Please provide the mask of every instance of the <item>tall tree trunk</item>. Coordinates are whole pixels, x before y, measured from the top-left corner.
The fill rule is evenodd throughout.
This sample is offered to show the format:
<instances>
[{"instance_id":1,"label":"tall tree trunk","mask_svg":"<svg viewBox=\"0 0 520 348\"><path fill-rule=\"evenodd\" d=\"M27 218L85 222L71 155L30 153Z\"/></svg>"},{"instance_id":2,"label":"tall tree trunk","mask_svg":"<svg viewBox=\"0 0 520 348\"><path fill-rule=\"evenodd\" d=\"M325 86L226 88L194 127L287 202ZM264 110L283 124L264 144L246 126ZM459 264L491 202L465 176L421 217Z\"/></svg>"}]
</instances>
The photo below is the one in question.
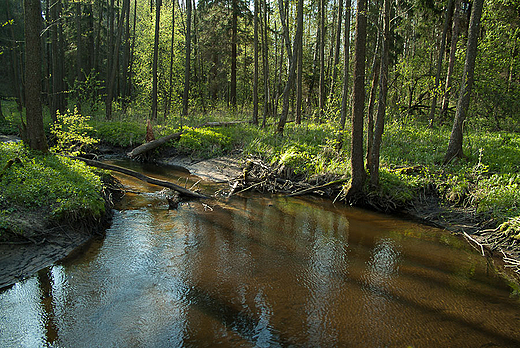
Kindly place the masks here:
<instances>
[{"instance_id":1,"label":"tall tree trunk","mask_svg":"<svg viewBox=\"0 0 520 348\"><path fill-rule=\"evenodd\" d=\"M382 139L386 109L386 103L388 87L388 72L389 50L390 33L389 28L390 10L391 0L384 0L383 40L383 44L381 56L380 75L381 80L379 96L377 116L373 138L372 147L370 154L369 164L368 168L370 173L370 183L373 188L379 185L379 164L380 150Z\"/></svg>"},{"instance_id":2,"label":"tall tree trunk","mask_svg":"<svg viewBox=\"0 0 520 348\"><path fill-rule=\"evenodd\" d=\"M236 99L237 77L237 42L238 20L238 0L232 0L232 23L231 52L231 72L230 95L230 106L235 110L237 101Z\"/></svg>"},{"instance_id":3,"label":"tall tree trunk","mask_svg":"<svg viewBox=\"0 0 520 348\"><path fill-rule=\"evenodd\" d=\"M474 80L474 71L477 52L478 37L480 30L480 20L482 12L484 0L475 0L472 7L469 31L467 45L466 57L461 87L456 112L455 118L447 150L444 159L445 164L450 162L457 157L459 158L464 156L462 148L463 138L463 124L465 120L470 101L470 97Z\"/></svg>"},{"instance_id":4,"label":"tall tree trunk","mask_svg":"<svg viewBox=\"0 0 520 348\"><path fill-rule=\"evenodd\" d=\"M52 24L50 28L51 42L51 66L52 86L52 90L50 106L50 111L51 117L54 122L57 120L56 114L59 108L59 94L61 93L60 86L61 79L59 71L58 60L59 54L58 31L58 27L57 23L58 19L58 6L59 2L57 2L50 7L50 16Z\"/></svg>"},{"instance_id":5,"label":"tall tree trunk","mask_svg":"<svg viewBox=\"0 0 520 348\"><path fill-rule=\"evenodd\" d=\"M325 0L319 0L319 19L320 35L319 58L320 69L319 82L319 101L317 117L317 122L322 122L324 113L325 103L325 39L325 20L326 16L325 11L326 11Z\"/></svg>"},{"instance_id":6,"label":"tall tree trunk","mask_svg":"<svg viewBox=\"0 0 520 348\"><path fill-rule=\"evenodd\" d=\"M184 82L183 105L183 117L188 115L189 98L190 78L191 39L192 6L191 1L188 0L186 3L186 30L185 45L186 51L185 56L185 71ZM181 121L181 127L182 125L182 119Z\"/></svg>"},{"instance_id":7,"label":"tall tree trunk","mask_svg":"<svg viewBox=\"0 0 520 348\"><path fill-rule=\"evenodd\" d=\"M349 90L349 76L350 54L350 36L351 16L351 12L352 0L347 0L345 8L345 19L344 42L343 81L342 94L341 110L340 125L339 124L340 131L338 145L339 150L343 145L343 140L347 114L348 110Z\"/></svg>"},{"instance_id":8,"label":"tall tree trunk","mask_svg":"<svg viewBox=\"0 0 520 348\"><path fill-rule=\"evenodd\" d=\"M166 120L171 108L171 102L173 90L173 72L174 54L175 32L175 0L172 0L172 27L171 32L170 55L169 78L169 84L168 95L165 99L164 115L164 119Z\"/></svg>"},{"instance_id":9,"label":"tall tree trunk","mask_svg":"<svg viewBox=\"0 0 520 348\"><path fill-rule=\"evenodd\" d=\"M128 92L128 96L132 98L133 90L133 76L134 72L133 70L133 66L135 47L136 32L137 12L137 0L134 0L134 11L132 35L132 40L129 61L129 71Z\"/></svg>"},{"instance_id":10,"label":"tall tree trunk","mask_svg":"<svg viewBox=\"0 0 520 348\"><path fill-rule=\"evenodd\" d=\"M84 72L83 61L84 56L83 47L82 30L81 21L82 13L81 2L75 2L75 12L76 34L76 43L77 47L76 54L76 83L84 81L84 77L83 70ZM81 99L80 88L76 92L76 103L79 111L81 111Z\"/></svg>"},{"instance_id":11,"label":"tall tree trunk","mask_svg":"<svg viewBox=\"0 0 520 348\"><path fill-rule=\"evenodd\" d=\"M125 16L127 19L125 23L124 45L123 56L122 86L121 88L122 104L124 112L126 112L128 106L129 100L129 71L131 46L130 43L130 11L131 6L130 5L126 7L126 12Z\"/></svg>"},{"instance_id":12,"label":"tall tree trunk","mask_svg":"<svg viewBox=\"0 0 520 348\"><path fill-rule=\"evenodd\" d=\"M372 147L374 131L374 119L373 115L374 107L376 103L376 98L379 82L379 76L381 71L380 50L381 36L378 32L374 58L373 56L373 60L371 72L372 76L367 115L368 120L367 125L367 166L369 169L370 165Z\"/></svg>"},{"instance_id":13,"label":"tall tree trunk","mask_svg":"<svg viewBox=\"0 0 520 348\"><path fill-rule=\"evenodd\" d=\"M366 12L366 0L357 0L356 28L354 60L354 75L352 117L351 154L351 179L350 186L347 192L347 200L352 202L356 200L363 191L363 186L366 179L366 174L364 165L363 146L363 122L365 98L364 80L365 74L366 28L367 21Z\"/></svg>"},{"instance_id":14,"label":"tall tree trunk","mask_svg":"<svg viewBox=\"0 0 520 348\"><path fill-rule=\"evenodd\" d=\"M28 145L32 149L44 152L48 151L47 143L44 132L42 111L41 98L41 42L40 37L42 17L41 14L41 5L40 0L24 0L24 7L25 51L26 100L26 116L27 128L26 126Z\"/></svg>"},{"instance_id":15,"label":"tall tree trunk","mask_svg":"<svg viewBox=\"0 0 520 348\"><path fill-rule=\"evenodd\" d=\"M445 18L441 40L438 59L437 62L435 79L433 92L429 118L430 122L429 126L433 128L433 124L435 116L435 112L437 105L438 88L440 83L440 78L444 56L446 44L446 39L449 27L449 25L452 21L453 9L454 0L449 0L446 10Z\"/></svg>"},{"instance_id":16,"label":"tall tree trunk","mask_svg":"<svg viewBox=\"0 0 520 348\"><path fill-rule=\"evenodd\" d=\"M263 61L264 93L264 106L262 126L265 129L267 117L269 113L270 105L270 100L271 98L269 84L269 54L268 46L269 48L268 31L268 27L269 23L267 19L267 15L268 9L266 0L263 0L262 4L263 6L263 34L262 36L263 40L262 45Z\"/></svg>"},{"instance_id":17,"label":"tall tree trunk","mask_svg":"<svg viewBox=\"0 0 520 348\"><path fill-rule=\"evenodd\" d=\"M98 20L95 29L95 41L93 55L93 67L96 72L100 72L99 65L99 59L101 43L101 37L102 21L104 17L104 6L102 1L99 1L99 7Z\"/></svg>"},{"instance_id":18,"label":"tall tree trunk","mask_svg":"<svg viewBox=\"0 0 520 348\"><path fill-rule=\"evenodd\" d=\"M123 0L123 9L120 14L120 17L118 21L118 26L115 44L112 49L112 59L111 68L108 81L108 85L106 101L106 118L110 119L112 115L112 103L114 94L116 75L118 71L118 64L119 48L121 43L121 39L124 26L125 14L127 13L126 8L129 4L129 0Z\"/></svg>"},{"instance_id":19,"label":"tall tree trunk","mask_svg":"<svg viewBox=\"0 0 520 348\"><path fill-rule=\"evenodd\" d=\"M303 93L303 31L301 36L299 40L298 44L300 48L297 53L297 82L296 103L296 111L295 124L301 124L302 105ZM303 21L303 16L302 19Z\"/></svg>"},{"instance_id":20,"label":"tall tree trunk","mask_svg":"<svg viewBox=\"0 0 520 348\"><path fill-rule=\"evenodd\" d=\"M457 45L460 29L460 19L461 15L460 12L461 0L455 0L455 4L453 21L452 28L452 35L449 56L448 68L444 90L443 100L440 115L440 119L443 120L446 118L446 114L448 109L451 91L451 87L453 75L456 59L456 55Z\"/></svg>"},{"instance_id":21,"label":"tall tree trunk","mask_svg":"<svg viewBox=\"0 0 520 348\"><path fill-rule=\"evenodd\" d=\"M331 84L330 88L329 99L332 99L334 96L334 92L337 75L338 71L337 67L339 63L340 57L341 30L342 25L343 9L343 0L339 0L338 7L337 25L336 34L336 39L333 62Z\"/></svg>"},{"instance_id":22,"label":"tall tree trunk","mask_svg":"<svg viewBox=\"0 0 520 348\"><path fill-rule=\"evenodd\" d=\"M162 0L156 0L156 9L155 30L154 45L153 58L152 75L153 79L152 94L152 113L151 117L152 121L156 121L157 117L157 110L158 88L158 78L157 74L158 66L159 42L160 28L160 13L162 2Z\"/></svg>"},{"instance_id":23,"label":"tall tree trunk","mask_svg":"<svg viewBox=\"0 0 520 348\"><path fill-rule=\"evenodd\" d=\"M253 111L252 122L254 125L258 125L258 110L259 112L258 104L259 100L258 99L258 95L259 61L259 54L258 31L258 26L259 4L259 0L254 0L254 67L253 90Z\"/></svg>"},{"instance_id":24,"label":"tall tree trunk","mask_svg":"<svg viewBox=\"0 0 520 348\"><path fill-rule=\"evenodd\" d=\"M283 93L283 107L281 116L278 124L276 133L282 135L284 130L284 127L286 123L289 109L289 100L291 92L294 86L296 66L296 62L298 54L298 51L302 49L301 45L303 29L303 0L298 0L297 17L297 26L293 45L292 56L290 51L287 52L290 61L289 64L290 65L289 69L288 80ZM288 28L285 25L284 31L288 32Z\"/></svg>"},{"instance_id":25,"label":"tall tree trunk","mask_svg":"<svg viewBox=\"0 0 520 348\"><path fill-rule=\"evenodd\" d=\"M19 112L21 113L23 108L24 102L23 87L23 83L21 75L21 68L19 60L19 53L17 44L17 40L15 35L13 25L9 25L11 48L11 55L13 78L13 86L15 97ZM10 9L10 0L6 0L7 21L15 18L11 18Z\"/></svg>"}]
</instances>

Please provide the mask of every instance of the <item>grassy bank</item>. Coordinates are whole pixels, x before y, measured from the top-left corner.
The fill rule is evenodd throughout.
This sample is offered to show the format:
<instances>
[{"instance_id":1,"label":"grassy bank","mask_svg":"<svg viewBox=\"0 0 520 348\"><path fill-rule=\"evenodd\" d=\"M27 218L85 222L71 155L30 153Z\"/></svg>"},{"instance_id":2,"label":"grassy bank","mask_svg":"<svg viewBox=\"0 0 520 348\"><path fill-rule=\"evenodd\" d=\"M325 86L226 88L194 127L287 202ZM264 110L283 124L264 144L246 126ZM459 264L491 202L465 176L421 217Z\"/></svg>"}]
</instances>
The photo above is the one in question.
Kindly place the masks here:
<instances>
[{"instance_id":1,"label":"grassy bank","mask_svg":"<svg viewBox=\"0 0 520 348\"><path fill-rule=\"evenodd\" d=\"M33 239L48 233L49 229L63 224L72 226L87 221L91 223L102 220L105 214L105 200L103 196L103 186L100 176L82 163L61 156L37 154L29 150L20 143L0 143L0 240L10 240L18 238Z\"/></svg>"}]
</instances>

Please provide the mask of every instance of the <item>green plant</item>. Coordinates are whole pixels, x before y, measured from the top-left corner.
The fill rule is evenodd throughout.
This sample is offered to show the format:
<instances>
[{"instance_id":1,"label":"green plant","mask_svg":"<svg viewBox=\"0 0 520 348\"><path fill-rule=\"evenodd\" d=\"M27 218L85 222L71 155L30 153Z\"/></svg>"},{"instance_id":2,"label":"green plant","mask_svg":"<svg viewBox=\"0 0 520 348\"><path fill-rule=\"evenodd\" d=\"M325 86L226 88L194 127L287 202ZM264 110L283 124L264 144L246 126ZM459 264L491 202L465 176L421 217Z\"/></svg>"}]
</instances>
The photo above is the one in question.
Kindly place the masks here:
<instances>
[{"instance_id":1,"label":"green plant","mask_svg":"<svg viewBox=\"0 0 520 348\"><path fill-rule=\"evenodd\" d=\"M51 151L63 153L75 156L82 152L86 148L98 142L98 140L88 135L88 132L92 130L92 127L86 123L90 120L89 116L81 115L76 107L73 112L70 111L64 114L57 113L57 120L51 127L50 132L55 137L56 145L51 148Z\"/></svg>"},{"instance_id":2,"label":"green plant","mask_svg":"<svg viewBox=\"0 0 520 348\"><path fill-rule=\"evenodd\" d=\"M27 216L38 215L37 221L48 219L55 220L69 219L73 220L82 217L100 217L105 211L105 203L102 193L103 187L100 177L82 162L63 157L50 154L44 155L30 151L20 143L0 143L0 168L4 168L0 177L0 213L2 221L0 228L13 230L17 230L20 220L24 221L28 220Z\"/></svg>"}]
</instances>

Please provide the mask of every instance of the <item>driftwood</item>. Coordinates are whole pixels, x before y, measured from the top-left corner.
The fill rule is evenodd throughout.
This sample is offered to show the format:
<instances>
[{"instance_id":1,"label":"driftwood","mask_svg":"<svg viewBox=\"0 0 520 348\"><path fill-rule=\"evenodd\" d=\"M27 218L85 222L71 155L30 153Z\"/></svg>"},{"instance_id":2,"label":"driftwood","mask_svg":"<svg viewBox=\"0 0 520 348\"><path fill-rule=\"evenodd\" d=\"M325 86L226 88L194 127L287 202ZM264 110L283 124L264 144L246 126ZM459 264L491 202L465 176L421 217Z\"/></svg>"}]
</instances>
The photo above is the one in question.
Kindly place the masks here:
<instances>
[{"instance_id":1,"label":"driftwood","mask_svg":"<svg viewBox=\"0 0 520 348\"><path fill-rule=\"evenodd\" d=\"M149 177L141 173L125 168L93 160L83 158L79 157L70 157L82 161L88 165L103 169L119 172L133 177L145 182L156 185L168 188L178 192L179 194L187 197L196 198L208 198L210 197L192 191L170 182Z\"/></svg>"},{"instance_id":2,"label":"driftwood","mask_svg":"<svg viewBox=\"0 0 520 348\"><path fill-rule=\"evenodd\" d=\"M346 182L350 179L341 179L332 181L329 182L321 185L315 186L301 190L302 191L295 192L287 195L287 197L290 197L302 195L323 188L333 185L337 184L341 184Z\"/></svg>"},{"instance_id":3,"label":"driftwood","mask_svg":"<svg viewBox=\"0 0 520 348\"><path fill-rule=\"evenodd\" d=\"M154 149L166 143L171 140L178 141L184 132L185 131L181 131L176 133L166 136L160 138L143 144L135 148L130 152L127 155L132 158L136 157ZM217 127L229 126L243 123L247 123L250 121L233 121L229 122L207 122L197 126L193 128Z\"/></svg>"}]
</instances>

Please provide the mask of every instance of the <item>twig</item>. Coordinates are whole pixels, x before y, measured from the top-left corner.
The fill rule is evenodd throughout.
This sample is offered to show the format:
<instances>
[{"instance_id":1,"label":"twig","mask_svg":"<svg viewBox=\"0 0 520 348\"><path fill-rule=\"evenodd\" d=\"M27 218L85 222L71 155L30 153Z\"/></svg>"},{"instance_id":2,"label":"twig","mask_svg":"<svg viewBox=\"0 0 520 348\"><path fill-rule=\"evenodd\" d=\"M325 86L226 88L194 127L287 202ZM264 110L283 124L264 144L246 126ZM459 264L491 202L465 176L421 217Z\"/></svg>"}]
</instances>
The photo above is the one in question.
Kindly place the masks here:
<instances>
[{"instance_id":1,"label":"twig","mask_svg":"<svg viewBox=\"0 0 520 348\"><path fill-rule=\"evenodd\" d=\"M248 187L242 190L235 193L236 194L238 194L246 191L256 186L263 184L267 182L267 180L266 180L259 182Z\"/></svg>"}]
</instances>

